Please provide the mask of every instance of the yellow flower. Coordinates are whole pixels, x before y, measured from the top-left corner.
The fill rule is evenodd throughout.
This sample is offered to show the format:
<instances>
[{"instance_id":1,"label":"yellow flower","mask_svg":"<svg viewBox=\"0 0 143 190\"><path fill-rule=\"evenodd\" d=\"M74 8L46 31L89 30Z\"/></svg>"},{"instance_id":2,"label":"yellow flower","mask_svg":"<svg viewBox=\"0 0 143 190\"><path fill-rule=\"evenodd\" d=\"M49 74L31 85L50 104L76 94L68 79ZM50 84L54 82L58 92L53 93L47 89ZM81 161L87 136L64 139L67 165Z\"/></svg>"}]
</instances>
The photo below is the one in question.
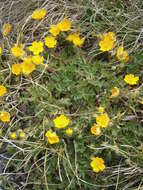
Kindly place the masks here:
<instances>
[{"instance_id":1,"label":"yellow flower","mask_svg":"<svg viewBox=\"0 0 143 190\"><path fill-rule=\"evenodd\" d=\"M117 59L123 61L128 62L129 60L129 56L127 52L127 51L124 50L123 46L119 46L119 48L117 50L117 54L116 55Z\"/></svg>"},{"instance_id":2,"label":"yellow flower","mask_svg":"<svg viewBox=\"0 0 143 190\"><path fill-rule=\"evenodd\" d=\"M73 40L73 44L76 46L82 46L85 40L85 38L83 38L79 39L81 38L76 38Z\"/></svg>"},{"instance_id":3,"label":"yellow flower","mask_svg":"<svg viewBox=\"0 0 143 190\"><path fill-rule=\"evenodd\" d=\"M26 135L27 134L23 131L20 131L19 134L19 138L21 139L25 139Z\"/></svg>"},{"instance_id":4,"label":"yellow flower","mask_svg":"<svg viewBox=\"0 0 143 190\"><path fill-rule=\"evenodd\" d=\"M49 48L54 48L56 46L57 40L52 36L49 36L45 37L45 45Z\"/></svg>"},{"instance_id":5,"label":"yellow flower","mask_svg":"<svg viewBox=\"0 0 143 190\"><path fill-rule=\"evenodd\" d=\"M104 107L101 106L100 105L98 109L99 113L104 113Z\"/></svg>"},{"instance_id":6,"label":"yellow flower","mask_svg":"<svg viewBox=\"0 0 143 190\"><path fill-rule=\"evenodd\" d=\"M103 51L103 52L112 50L114 48L116 39L115 34L116 33L110 32L103 34L102 38L101 36L101 41L99 42L100 50Z\"/></svg>"},{"instance_id":7,"label":"yellow flower","mask_svg":"<svg viewBox=\"0 0 143 190\"><path fill-rule=\"evenodd\" d=\"M103 33L104 40L106 38L110 38L111 40L116 41L116 37L114 32L109 32L104 34Z\"/></svg>"},{"instance_id":8,"label":"yellow flower","mask_svg":"<svg viewBox=\"0 0 143 190\"><path fill-rule=\"evenodd\" d=\"M11 49L12 55L15 57L20 57L24 56L23 45L21 44L17 45L19 44L14 44L14 45Z\"/></svg>"},{"instance_id":9,"label":"yellow flower","mask_svg":"<svg viewBox=\"0 0 143 190\"><path fill-rule=\"evenodd\" d=\"M36 68L34 64L31 62L29 62L23 61L21 65L22 71L23 74L28 75L32 73L35 69Z\"/></svg>"},{"instance_id":10,"label":"yellow flower","mask_svg":"<svg viewBox=\"0 0 143 190\"><path fill-rule=\"evenodd\" d=\"M64 19L59 23L57 25L60 31L64 32L65 31L69 31L71 27L71 23L70 20L66 19Z\"/></svg>"},{"instance_id":11,"label":"yellow flower","mask_svg":"<svg viewBox=\"0 0 143 190\"><path fill-rule=\"evenodd\" d=\"M100 50L103 51L103 52L112 50L114 46L114 42L109 40L110 39L107 39L99 42Z\"/></svg>"},{"instance_id":12,"label":"yellow flower","mask_svg":"<svg viewBox=\"0 0 143 190\"><path fill-rule=\"evenodd\" d=\"M77 33L72 33L74 34L69 34L66 39L67 40L71 42L73 42L73 40L77 35Z\"/></svg>"},{"instance_id":13,"label":"yellow flower","mask_svg":"<svg viewBox=\"0 0 143 190\"><path fill-rule=\"evenodd\" d=\"M32 14L32 18L36 20L43 19L46 15L46 10L44 9L38 9L40 10L35 10Z\"/></svg>"},{"instance_id":14,"label":"yellow flower","mask_svg":"<svg viewBox=\"0 0 143 190\"><path fill-rule=\"evenodd\" d=\"M130 85L136 85L139 79L138 75L136 78L134 75L135 74L127 74L124 79L125 82Z\"/></svg>"},{"instance_id":15,"label":"yellow flower","mask_svg":"<svg viewBox=\"0 0 143 190\"><path fill-rule=\"evenodd\" d=\"M52 131L48 130L45 135L47 139L47 140L50 144L54 144L59 142L59 138L55 132L50 132Z\"/></svg>"},{"instance_id":16,"label":"yellow flower","mask_svg":"<svg viewBox=\"0 0 143 190\"><path fill-rule=\"evenodd\" d=\"M71 136L73 132L74 131L70 128L67 128L65 131L66 135Z\"/></svg>"},{"instance_id":17,"label":"yellow flower","mask_svg":"<svg viewBox=\"0 0 143 190\"><path fill-rule=\"evenodd\" d=\"M10 120L10 114L8 112L2 111L0 113L0 120L3 122L9 122Z\"/></svg>"},{"instance_id":18,"label":"yellow flower","mask_svg":"<svg viewBox=\"0 0 143 190\"><path fill-rule=\"evenodd\" d=\"M10 138L13 140L14 140L18 137L17 136L15 132L11 132L10 134Z\"/></svg>"},{"instance_id":19,"label":"yellow flower","mask_svg":"<svg viewBox=\"0 0 143 190\"><path fill-rule=\"evenodd\" d=\"M35 55L36 56L32 56L32 60L35 65L39 65L43 63L44 59L44 57L43 56Z\"/></svg>"},{"instance_id":20,"label":"yellow flower","mask_svg":"<svg viewBox=\"0 0 143 190\"><path fill-rule=\"evenodd\" d=\"M91 128L90 130L92 131L90 132L96 136L100 135L101 134L101 130L99 126L96 124L94 124Z\"/></svg>"},{"instance_id":21,"label":"yellow flower","mask_svg":"<svg viewBox=\"0 0 143 190\"><path fill-rule=\"evenodd\" d=\"M0 85L0 97L5 95L7 92L6 86L5 88L3 85Z\"/></svg>"},{"instance_id":22,"label":"yellow flower","mask_svg":"<svg viewBox=\"0 0 143 190\"><path fill-rule=\"evenodd\" d=\"M114 98L118 97L120 93L120 89L116 87L115 87L111 89L111 94L110 98Z\"/></svg>"},{"instance_id":23,"label":"yellow flower","mask_svg":"<svg viewBox=\"0 0 143 190\"><path fill-rule=\"evenodd\" d=\"M53 120L55 125L55 127L61 129L59 128L64 128L69 124L69 120L66 116L62 115L58 116L60 117L57 117Z\"/></svg>"},{"instance_id":24,"label":"yellow flower","mask_svg":"<svg viewBox=\"0 0 143 190\"><path fill-rule=\"evenodd\" d=\"M21 74L22 69L21 68L21 64L13 64L12 67L12 73L18 76L19 75Z\"/></svg>"},{"instance_id":25,"label":"yellow flower","mask_svg":"<svg viewBox=\"0 0 143 190\"><path fill-rule=\"evenodd\" d=\"M2 53L2 47L0 47L0 56Z\"/></svg>"},{"instance_id":26,"label":"yellow flower","mask_svg":"<svg viewBox=\"0 0 143 190\"><path fill-rule=\"evenodd\" d=\"M98 173L99 171L103 171L105 168L104 160L103 159L98 157L94 157L93 159L92 157L92 160L90 164L90 165L92 168L94 172Z\"/></svg>"},{"instance_id":27,"label":"yellow flower","mask_svg":"<svg viewBox=\"0 0 143 190\"><path fill-rule=\"evenodd\" d=\"M21 65L22 71L23 74L28 75L32 73L36 68L34 64L32 62L32 58L33 57L29 56L25 58L24 59L24 60Z\"/></svg>"},{"instance_id":28,"label":"yellow flower","mask_svg":"<svg viewBox=\"0 0 143 190\"><path fill-rule=\"evenodd\" d=\"M58 26L59 25L51 25L49 31L55 38L60 32L60 30Z\"/></svg>"},{"instance_id":29,"label":"yellow flower","mask_svg":"<svg viewBox=\"0 0 143 190\"><path fill-rule=\"evenodd\" d=\"M11 25L9 23L5 23L3 27L3 35L6 36L8 35L11 30Z\"/></svg>"},{"instance_id":30,"label":"yellow flower","mask_svg":"<svg viewBox=\"0 0 143 190\"><path fill-rule=\"evenodd\" d=\"M30 55L31 56L27 56L23 58L23 61L27 62L30 63L28 62L32 63L32 56Z\"/></svg>"},{"instance_id":31,"label":"yellow flower","mask_svg":"<svg viewBox=\"0 0 143 190\"><path fill-rule=\"evenodd\" d=\"M106 128L108 125L110 120L107 114L108 113L104 113L102 114L98 115L100 116L96 116L96 122L99 127L101 127Z\"/></svg>"},{"instance_id":32,"label":"yellow flower","mask_svg":"<svg viewBox=\"0 0 143 190\"><path fill-rule=\"evenodd\" d=\"M85 38L81 38L80 39L79 34L75 33L71 34L69 34L67 38L67 40L73 42L74 45L77 46L82 46L85 40Z\"/></svg>"},{"instance_id":33,"label":"yellow flower","mask_svg":"<svg viewBox=\"0 0 143 190\"><path fill-rule=\"evenodd\" d=\"M39 41L35 41L31 44L33 45L29 47L29 50L33 52L34 55L39 55L39 53L43 52L44 48L43 47L43 42Z\"/></svg>"}]
</instances>

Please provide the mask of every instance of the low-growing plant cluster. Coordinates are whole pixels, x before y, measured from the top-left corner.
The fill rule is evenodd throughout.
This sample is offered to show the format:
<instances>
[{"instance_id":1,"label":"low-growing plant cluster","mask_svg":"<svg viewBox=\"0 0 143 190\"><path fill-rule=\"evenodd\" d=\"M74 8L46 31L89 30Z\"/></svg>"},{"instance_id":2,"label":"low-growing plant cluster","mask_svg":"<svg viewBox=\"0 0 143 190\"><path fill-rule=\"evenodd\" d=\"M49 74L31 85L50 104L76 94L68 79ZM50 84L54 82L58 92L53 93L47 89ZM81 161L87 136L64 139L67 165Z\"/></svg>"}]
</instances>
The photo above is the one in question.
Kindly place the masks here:
<instances>
[{"instance_id":1,"label":"low-growing plant cluster","mask_svg":"<svg viewBox=\"0 0 143 190\"><path fill-rule=\"evenodd\" d=\"M143 146L142 142L143 136L142 119L143 99L142 54L135 52L131 53L114 30L109 29L98 32L97 30L91 38L92 32L88 36L83 32L78 29L71 18L64 15L59 21L53 23L47 27L41 29L42 33L37 31L36 36L33 41L29 38L26 33L21 34L17 33L17 39L13 40L12 35L13 27L12 23L7 22L3 24L2 31L2 38L0 44L0 112L1 162L3 166L0 182L3 187L7 189L27 189L40 190L53 189L51 190L69 189L74 190L79 189L84 190L93 189L97 190L102 189L120 189L138 189L142 188L143 164ZM33 22L35 27L45 20L48 11L48 7L43 7L34 10L26 20L25 25L29 22ZM90 50L90 43L94 47L93 39L97 42L94 51ZM24 39L29 39L25 44ZM90 16L90 10L87 10Z\"/></svg>"}]
</instances>

